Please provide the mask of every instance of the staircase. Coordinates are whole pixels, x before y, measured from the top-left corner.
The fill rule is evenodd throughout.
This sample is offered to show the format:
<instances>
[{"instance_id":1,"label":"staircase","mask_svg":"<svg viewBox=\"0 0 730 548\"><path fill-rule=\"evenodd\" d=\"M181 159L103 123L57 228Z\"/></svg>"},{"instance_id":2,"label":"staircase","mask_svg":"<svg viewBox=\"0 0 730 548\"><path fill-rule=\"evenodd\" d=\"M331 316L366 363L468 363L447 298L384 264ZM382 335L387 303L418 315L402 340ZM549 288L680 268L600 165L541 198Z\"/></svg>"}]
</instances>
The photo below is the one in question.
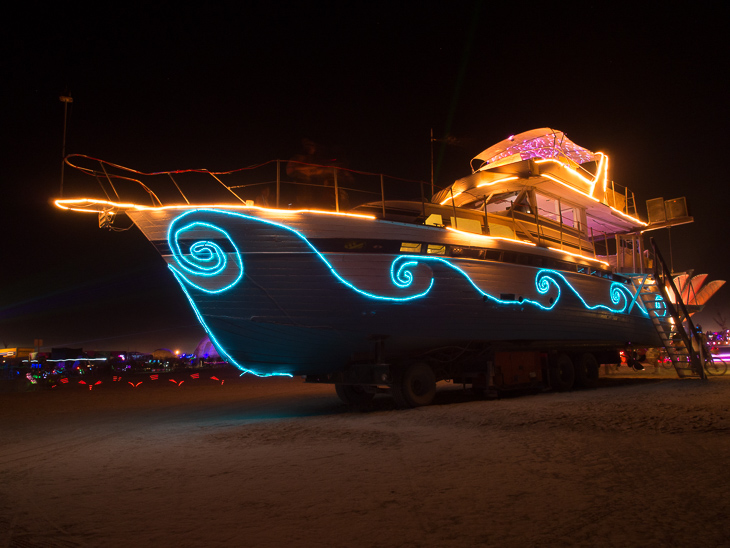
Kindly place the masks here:
<instances>
[{"instance_id":1,"label":"staircase","mask_svg":"<svg viewBox=\"0 0 730 548\"><path fill-rule=\"evenodd\" d=\"M672 278L671 274L652 237L651 241L655 258L653 274L638 274L629 276L635 289L635 295L647 312L677 373L680 378L694 377L706 379L704 364L705 356L709 356L704 340L696 331L688 311ZM672 303L667 292L667 286L674 292L676 302ZM685 330L683 325L686 321L691 336Z\"/></svg>"}]
</instances>

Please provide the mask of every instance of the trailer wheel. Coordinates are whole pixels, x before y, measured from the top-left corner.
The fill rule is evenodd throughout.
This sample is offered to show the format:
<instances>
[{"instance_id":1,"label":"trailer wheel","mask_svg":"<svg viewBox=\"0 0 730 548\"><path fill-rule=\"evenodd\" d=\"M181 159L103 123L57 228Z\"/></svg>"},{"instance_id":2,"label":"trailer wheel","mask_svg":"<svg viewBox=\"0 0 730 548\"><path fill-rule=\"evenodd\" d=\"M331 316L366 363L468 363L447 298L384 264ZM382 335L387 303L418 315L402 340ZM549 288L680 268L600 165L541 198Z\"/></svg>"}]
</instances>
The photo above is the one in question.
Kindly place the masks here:
<instances>
[{"instance_id":1,"label":"trailer wheel","mask_svg":"<svg viewBox=\"0 0 730 548\"><path fill-rule=\"evenodd\" d=\"M371 402L375 396L375 392L368 391L362 386L336 383L335 386L336 393L340 400L346 404L358 406L365 405Z\"/></svg>"},{"instance_id":2,"label":"trailer wheel","mask_svg":"<svg viewBox=\"0 0 730 548\"><path fill-rule=\"evenodd\" d=\"M551 358L549 372L550 386L557 391L567 391L573 388L575 380L575 371L573 362L570 356L565 353L561 353Z\"/></svg>"},{"instance_id":3,"label":"trailer wheel","mask_svg":"<svg viewBox=\"0 0 730 548\"><path fill-rule=\"evenodd\" d=\"M591 353L585 353L577 357L574 363L575 369L575 381L576 385L587 388L593 388L597 386L599 375L599 363L595 356Z\"/></svg>"},{"instance_id":4,"label":"trailer wheel","mask_svg":"<svg viewBox=\"0 0 730 548\"><path fill-rule=\"evenodd\" d=\"M436 379L432 368L424 362L416 362L397 370L393 380L392 393L394 399L399 407L405 408L423 406L431 404L434 398L436 390Z\"/></svg>"}]
</instances>

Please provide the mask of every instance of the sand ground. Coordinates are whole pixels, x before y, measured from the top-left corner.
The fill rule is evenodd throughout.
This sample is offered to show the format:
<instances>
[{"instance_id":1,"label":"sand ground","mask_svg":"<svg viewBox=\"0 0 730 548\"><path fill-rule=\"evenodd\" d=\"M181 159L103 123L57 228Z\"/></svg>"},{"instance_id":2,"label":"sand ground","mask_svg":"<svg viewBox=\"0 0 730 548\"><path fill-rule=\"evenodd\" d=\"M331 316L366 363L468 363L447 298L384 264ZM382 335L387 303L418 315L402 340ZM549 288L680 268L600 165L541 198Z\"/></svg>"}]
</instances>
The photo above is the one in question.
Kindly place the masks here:
<instances>
[{"instance_id":1,"label":"sand ground","mask_svg":"<svg viewBox=\"0 0 730 548\"><path fill-rule=\"evenodd\" d=\"M453 385L442 385L433 406L399 411L388 396L378 396L368 411L352 410L339 402L331 386L307 385L299 379L263 379L229 376L223 385L203 372L198 380L177 373L176 384L163 377L132 388L127 378L115 383L108 379L93 388L71 383L52 390L0 394L0 547L259 546L353 546L357 547L530 546L730 546L730 494L728 476L730 449L730 376L700 380L679 380L670 371L632 373L622 369L604 376L600 389L481 400Z\"/></svg>"}]
</instances>

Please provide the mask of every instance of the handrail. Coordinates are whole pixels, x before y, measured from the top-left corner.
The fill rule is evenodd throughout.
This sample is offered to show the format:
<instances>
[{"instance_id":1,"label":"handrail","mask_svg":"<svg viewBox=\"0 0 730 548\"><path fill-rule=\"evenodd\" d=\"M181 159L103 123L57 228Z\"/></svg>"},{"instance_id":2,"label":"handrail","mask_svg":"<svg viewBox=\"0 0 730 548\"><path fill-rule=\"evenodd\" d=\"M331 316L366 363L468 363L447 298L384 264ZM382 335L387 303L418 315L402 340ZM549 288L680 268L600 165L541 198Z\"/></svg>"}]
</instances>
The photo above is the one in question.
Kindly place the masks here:
<instances>
[{"instance_id":1,"label":"handrail","mask_svg":"<svg viewBox=\"0 0 730 548\"><path fill-rule=\"evenodd\" d=\"M702 379L706 379L704 368L705 354L705 343L701 336L697 333L689 313L673 280L671 272L659 250L657 244L652 236L650 240L655 255L654 268L654 274L658 288L662 291L664 297L666 297L665 289L667 282L674 293L675 297L676 303L672 303L670 300L665 298L665 303L671 315L675 319L677 330L686 346L694 370ZM688 335L682 326L683 321L687 322L690 334ZM679 315L675 305L679 306L684 315L683 320ZM696 342L699 350L699 355L694 351L692 341Z\"/></svg>"},{"instance_id":2,"label":"handrail","mask_svg":"<svg viewBox=\"0 0 730 548\"><path fill-rule=\"evenodd\" d=\"M399 194L404 194L402 183L416 184L420 187L421 201L424 205L431 202L423 194L424 181L415 180L346 168L335 165L323 165L291 160L274 160L233 170L223 171L214 171L206 169L196 169L150 172L140 171L81 154L69 154L63 162L81 173L96 178L108 202L130 202L136 191L130 191L132 187L119 188L118 183L122 182L131 183L151 197L153 206L176 205L180 203L190 205L194 200L188 192L192 189L193 193L201 194L201 189L211 189L205 185L183 185L184 180L190 182L194 176L208 178L222 188L220 192L228 196L225 200L245 203L253 197L252 188L270 185L276 194L275 201L277 207L281 206L283 184L290 189L301 187L318 187L333 195L331 208L336 212L348 206L342 202L342 198L347 192L354 193L360 198L385 201L386 191L395 200ZM282 164L300 166L328 175L320 180L316 177L311 180L288 177L282 181ZM271 170L271 176L244 184L240 182L254 178L253 172L262 169ZM353 177L364 183L362 187L346 184ZM165 186L160 185L163 177L167 180Z\"/></svg>"}]
</instances>

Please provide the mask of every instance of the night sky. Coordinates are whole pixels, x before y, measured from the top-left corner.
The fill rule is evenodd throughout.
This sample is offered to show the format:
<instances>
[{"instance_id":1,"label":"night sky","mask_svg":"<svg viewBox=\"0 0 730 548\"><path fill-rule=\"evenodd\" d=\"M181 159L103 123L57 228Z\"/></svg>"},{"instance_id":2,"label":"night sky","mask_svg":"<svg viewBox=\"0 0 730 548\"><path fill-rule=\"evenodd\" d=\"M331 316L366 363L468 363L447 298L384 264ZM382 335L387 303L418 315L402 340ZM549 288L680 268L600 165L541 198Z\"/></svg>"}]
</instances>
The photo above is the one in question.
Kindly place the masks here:
<instances>
[{"instance_id":1,"label":"night sky","mask_svg":"<svg viewBox=\"0 0 730 548\"><path fill-rule=\"evenodd\" d=\"M29 5L4 21L2 68L2 271L0 289L0 346L33 346L33 339L43 339L45 349L54 346L150 351L161 346L190 353L203 335L183 295L156 251L137 230L116 233L98 229L96 216L59 211L49 203L59 195L64 111L59 95L71 95L65 152L84 154L143 171L203 168L220 172L294 155L305 137L337 150L352 168L427 181L430 177L430 130L439 138L452 135L461 144L436 146L436 183L444 185L470 173L470 158L511 134L547 126L562 130L577 144L611 156L611 178L635 192L643 216L647 199L686 196L696 223L671 230L674 270L693 269L714 279L730 279L725 219L729 216L727 149L728 98L725 19L717 3L629 5L585 3L571 10L550 2L545 9L527 8L526 3L456 2L322 3L250 2L168 8L122 3L118 7L78 8L68 4ZM705 329L719 329L713 318L719 313L730 319L730 289L722 288L699 318ZM667 231L658 232L657 239L668 256ZM67 171L66 196L74 195Z\"/></svg>"}]
</instances>

